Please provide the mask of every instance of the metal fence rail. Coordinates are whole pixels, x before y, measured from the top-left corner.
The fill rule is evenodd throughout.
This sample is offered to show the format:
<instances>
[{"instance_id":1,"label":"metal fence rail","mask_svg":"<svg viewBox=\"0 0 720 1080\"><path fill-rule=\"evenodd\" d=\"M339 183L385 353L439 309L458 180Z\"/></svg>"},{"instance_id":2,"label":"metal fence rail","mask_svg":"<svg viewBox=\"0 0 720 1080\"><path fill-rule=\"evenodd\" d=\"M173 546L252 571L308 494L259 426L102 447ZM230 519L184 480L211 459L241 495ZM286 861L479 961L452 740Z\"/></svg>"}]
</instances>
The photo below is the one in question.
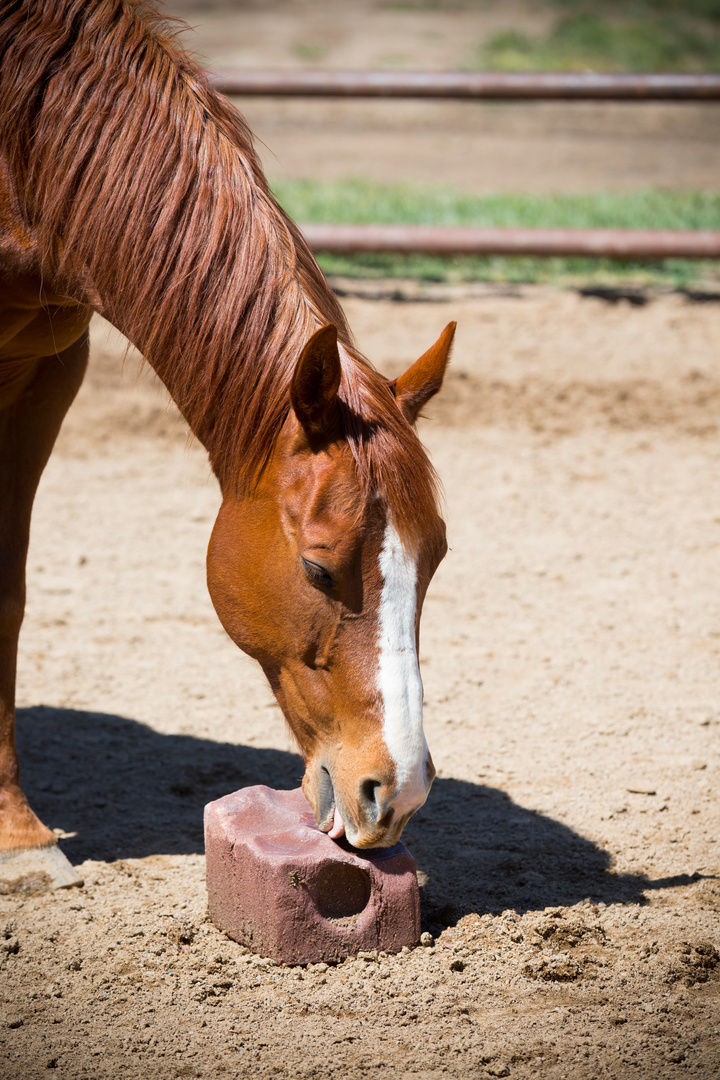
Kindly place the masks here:
<instances>
[{"instance_id":1,"label":"metal fence rail","mask_svg":"<svg viewBox=\"0 0 720 1080\"><path fill-rule=\"evenodd\" d=\"M618 259L698 258L720 258L720 232L651 230L508 228L476 228L373 224L368 225L305 224L301 228L310 246L317 251L340 254L353 254L361 252L416 253L443 255L477 255L571 256Z\"/></svg>"},{"instance_id":2,"label":"metal fence rail","mask_svg":"<svg viewBox=\"0 0 720 1080\"><path fill-rule=\"evenodd\" d=\"M327 98L405 98L492 101L534 100L655 102L720 102L720 74L645 74L454 72L392 72L317 70L246 70L210 71L209 80L217 90L228 95ZM318 251L342 254L365 252L418 253L445 255L487 255L570 256L622 259L696 258L720 259L720 232L702 231L587 229L457 228L427 226L307 224L301 227L311 247Z\"/></svg>"},{"instance_id":3,"label":"metal fence rail","mask_svg":"<svg viewBox=\"0 0 720 1080\"><path fill-rule=\"evenodd\" d=\"M236 96L422 98L499 101L535 100L672 101L720 101L720 74L667 74L537 73L474 72L410 72L311 70L249 70L220 70L208 73L211 83L220 92Z\"/></svg>"}]
</instances>

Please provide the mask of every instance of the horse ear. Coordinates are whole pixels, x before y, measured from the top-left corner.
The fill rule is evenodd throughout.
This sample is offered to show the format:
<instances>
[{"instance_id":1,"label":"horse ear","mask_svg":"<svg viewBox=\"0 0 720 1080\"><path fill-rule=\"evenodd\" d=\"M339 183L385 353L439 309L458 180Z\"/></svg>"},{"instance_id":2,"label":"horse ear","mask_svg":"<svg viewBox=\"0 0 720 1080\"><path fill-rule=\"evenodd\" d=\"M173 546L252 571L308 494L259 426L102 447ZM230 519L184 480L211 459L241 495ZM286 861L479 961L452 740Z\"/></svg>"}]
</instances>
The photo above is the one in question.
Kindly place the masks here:
<instances>
[{"instance_id":1,"label":"horse ear","mask_svg":"<svg viewBox=\"0 0 720 1080\"><path fill-rule=\"evenodd\" d=\"M447 325L437 342L426 352L401 376L390 385L401 410L410 423L415 423L418 415L429 399L440 390L450 354L457 323L452 322Z\"/></svg>"},{"instance_id":2,"label":"horse ear","mask_svg":"<svg viewBox=\"0 0 720 1080\"><path fill-rule=\"evenodd\" d=\"M337 328L331 323L316 332L305 345L296 365L290 388L291 404L297 418L308 437L315 440L331 435L337 423L338 415L337 394L341 378L341 364L337 344Z\"/></svg>"}]
</instances>

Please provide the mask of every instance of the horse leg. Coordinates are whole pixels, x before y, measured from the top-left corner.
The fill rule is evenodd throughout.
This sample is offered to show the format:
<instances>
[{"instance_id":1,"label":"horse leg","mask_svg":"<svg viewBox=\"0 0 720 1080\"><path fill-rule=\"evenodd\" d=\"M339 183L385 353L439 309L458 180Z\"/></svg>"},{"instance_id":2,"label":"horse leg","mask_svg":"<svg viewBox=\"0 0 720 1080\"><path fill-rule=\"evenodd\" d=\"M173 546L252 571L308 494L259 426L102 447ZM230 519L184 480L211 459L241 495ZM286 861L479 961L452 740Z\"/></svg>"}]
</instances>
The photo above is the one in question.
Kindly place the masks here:
<instances>
[{"instance_id":1,"label":"horse leg","mask_svg":"<svg viewBox=\"0 0 720 1080\"><path fill-rule=\"evenodd\" d=\"M20 776L15 740L15 693L18 638L25 606L25 574L31 514L36 489L58 434L63 419L81 384L87 364L88 338L86 334L60 354L39 358L35 363L35 373L20 394L0 411L0 879L7 879L9 855L19 850L47 848L45 864L51 880L58 879L52 868L65 861L66 869L74 873L58 848L51 848L56 838L31 810L20 785ZM20 862L25 868L29 861L21 856Z\"/></svg>"}]
</instances>

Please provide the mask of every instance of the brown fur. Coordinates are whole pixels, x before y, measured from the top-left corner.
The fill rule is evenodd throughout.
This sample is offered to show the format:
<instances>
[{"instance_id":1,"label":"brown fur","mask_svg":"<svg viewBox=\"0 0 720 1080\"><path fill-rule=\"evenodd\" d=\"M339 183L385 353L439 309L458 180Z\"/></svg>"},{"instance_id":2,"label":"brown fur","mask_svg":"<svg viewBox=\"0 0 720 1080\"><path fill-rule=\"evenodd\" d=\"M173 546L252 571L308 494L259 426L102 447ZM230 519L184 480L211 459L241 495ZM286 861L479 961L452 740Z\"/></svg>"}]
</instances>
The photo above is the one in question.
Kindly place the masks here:
<instances>
[{"instance_id":1,"label":"brown fur","mask_svg":"<svg viewBox=\"0 0 720 1080\"><path fill-rule=\"evenodd\" d=\"M381 549L389 514L417 565L416 625L427 585L446 549L433 472L410 422L441 383L452 337L452 326L398 384L390 384L354 349L344 316L296 226L283 213L268 190L246 126L140 0L0 0L0 850L47 845L55 838L29 808L20 786L14 735L14 700L17 644L24 605L25 560L34 492L58 431L84 373L91 308L101 311L143 351L207 449L224 495L208 553L208 586L222 622L235 642L261 662L306 758L305 788L321 823L329 828L340 806L358 845L394 843L410 811L406 798L396 819L393 802L405 794L381 735L383 720L376 680ZM422 782L411 789L419 806L432 782L432 764L426 754Z\"/></svg>"},{"instance_id":2,"label":"brown fur","mask_svg":"<svg viewBox=\"0 0 720 1080\"><path fill-rule=\"evenodd\" d=\"M163 378L193 430L205 444L223 488L249 489L266 463L289 408L289 385L295 361L308 337L322 324L335 323L345 352L341 390L342 434L350 444L365 492L380 491L388 496L399 531L414 537L436 505L435 476L420 443L397 409L386 382L354 348L344 316L300 233L271 196L245 123L232 106L217 93L151 9L137 0L5 0L0 3L0 151L6 155L27 226L37 239L45 275L79 301L89 302L126 333Z\"/></svg>"}]
</instances>

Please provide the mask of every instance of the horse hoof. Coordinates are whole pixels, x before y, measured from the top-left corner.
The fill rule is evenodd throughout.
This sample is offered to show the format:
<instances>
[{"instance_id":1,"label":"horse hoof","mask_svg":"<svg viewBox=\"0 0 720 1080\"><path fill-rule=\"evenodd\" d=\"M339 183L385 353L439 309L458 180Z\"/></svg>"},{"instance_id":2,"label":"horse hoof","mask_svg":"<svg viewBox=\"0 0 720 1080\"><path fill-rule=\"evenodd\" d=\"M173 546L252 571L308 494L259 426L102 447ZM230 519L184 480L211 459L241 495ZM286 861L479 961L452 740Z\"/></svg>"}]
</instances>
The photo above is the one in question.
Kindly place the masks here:
<instances>
[{"instance_id":1,"label":"horse hoof","mask_svg":"<svg viewBox=\"0 0 720 1080\"><path fill-rule=\"evenodd\" d=\"M0 851L0 895L14 893L32 893L83 885L83 880L57 845L52 845L47 847L21 850Z\"/></svg>"}]
</instances>

